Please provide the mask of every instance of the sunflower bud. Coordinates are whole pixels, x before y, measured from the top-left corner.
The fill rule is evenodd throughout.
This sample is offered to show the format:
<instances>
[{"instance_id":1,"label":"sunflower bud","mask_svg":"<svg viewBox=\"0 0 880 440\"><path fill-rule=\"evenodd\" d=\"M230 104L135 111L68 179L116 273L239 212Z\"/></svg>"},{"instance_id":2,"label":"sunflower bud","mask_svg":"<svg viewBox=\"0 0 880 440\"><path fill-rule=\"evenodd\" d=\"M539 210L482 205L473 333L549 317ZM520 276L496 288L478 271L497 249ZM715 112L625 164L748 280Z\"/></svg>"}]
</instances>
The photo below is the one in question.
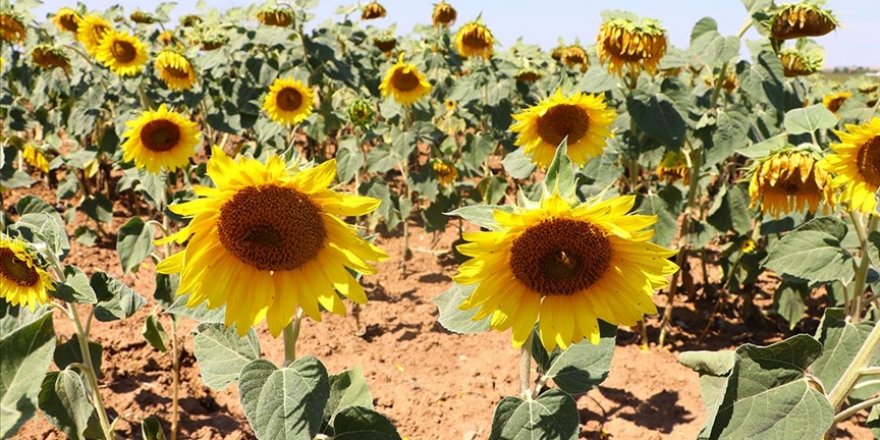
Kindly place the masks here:
<instances>
[{"instance_id":1,"label":"sunflower bud","mask_svg":"<svg viewBox=\"0 0 880 440\"><path fill-rule=\"evenodd\" d=\"M831 12L807 3L784 5L774 12L771 21L771 33L774 39L778 41L806 37L816 37L824 35L836 29L838 22Z\"/></svg>"},{"instance_id":2,"label":"sunflower bud","mask_svg":"<svg viewBox=\"0 0 880 440\"><path fill-rule=\"evenodd\" d=\"M435 5L432 17L432 22L435 27L448 27L457 19L457 11L450 5L444 1L442 1Z\"/></svg>"},{"instance_id":3,"label":"sunflower bud","mask_svg":"<svg viewBox=\"0 0 880 440\"><path fill-rule=\"evenodd\" d=\"M212 51L217 49L225 45L227 41L227 38L221 35L210 35L203 37L200 41L201 49L205 51Z\"/></svg>"},{"instance_id":4,"label":"sunflower bud","mask_svg":"<svg viewBox=\"0 0 880 440\"><path fill-rule=\"evenodd\" d=\"M600 63L608 65L608 70L621 76L625 67L636 73L643 70L651 74L655 73L657 67L667 48L667 40L665 31L660 25L659 21L651 19L643 19L639 24L627 18L616 18L606 22L601 26L597 39L596 50Z\"/></svg>"},{"instance_id":5,"label":"sunflower bud","mask_svg":"<svg viewBox=\"0 0 880 440\"><path fill-rule=\"evenodd\" d=\"M356 126L361 127L366 127L372 123L373 115L373 109L369 101L362 99L356 99L350 106L348 110L348 115L351 123Z\"/></svg>"},{"instance_id":6,"label":"sunflower bud","mask_svg":"<svg viewBox=\"0 0 880 440\"><path fill-rule=\"evenodd\" d=\"M374 1L369 3L363 7L362 12L361 18L364 20L368 20L381 18L386 16L386 9L379 2Z\"/></svg>"}]
</instances>

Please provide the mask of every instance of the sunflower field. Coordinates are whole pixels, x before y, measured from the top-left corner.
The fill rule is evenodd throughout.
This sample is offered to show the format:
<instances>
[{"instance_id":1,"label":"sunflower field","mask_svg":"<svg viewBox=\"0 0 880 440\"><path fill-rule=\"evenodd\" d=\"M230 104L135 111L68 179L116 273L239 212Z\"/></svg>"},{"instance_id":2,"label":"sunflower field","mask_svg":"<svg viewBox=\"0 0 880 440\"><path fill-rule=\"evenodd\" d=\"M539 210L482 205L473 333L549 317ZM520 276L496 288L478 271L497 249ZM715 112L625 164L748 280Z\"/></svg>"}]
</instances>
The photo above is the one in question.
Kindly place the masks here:
<instances>
[{"instance_id":1,"label":"sunflower field","mask_svg":"<svg viewBox=\"0 0 880 440\"><path fill-rule=\"evenodd\" d=\"M0 439L295 439L312 440L666 438L733 439L865 439L880 436L880 78L863 74L834 79L823 73L823 35L848 31L824 1L742 0L742 29L726 36L710 16L693 24L688 47L673 47L663 22L626 11L603 11L600 26L548 52L523 40L499 42L482 17L461 17L451 2L425 3L424 22L406 35L379 19L395 14L375 0L338 8L334 20L315 23L316 0L281 1L229 9L195 5L196 14L174 15L174 3L96 10L83 3L37 17L38 0L0 2L0 412ZM743 39L754 28L761 39Z\"/></svg>"}]
</instances>

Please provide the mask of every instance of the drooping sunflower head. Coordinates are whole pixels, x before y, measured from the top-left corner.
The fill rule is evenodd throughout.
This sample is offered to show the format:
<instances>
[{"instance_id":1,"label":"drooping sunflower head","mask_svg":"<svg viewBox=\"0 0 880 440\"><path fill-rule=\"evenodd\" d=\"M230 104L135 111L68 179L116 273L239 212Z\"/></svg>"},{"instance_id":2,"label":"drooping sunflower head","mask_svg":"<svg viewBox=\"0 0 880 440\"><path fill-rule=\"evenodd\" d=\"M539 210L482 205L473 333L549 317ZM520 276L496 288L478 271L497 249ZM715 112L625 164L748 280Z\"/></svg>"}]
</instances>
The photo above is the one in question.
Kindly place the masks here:
<instances>
[{"instance_id":1,"label":"drooping sunflower head","mask_svg":"<svg viewBox=\"0 0 880 440\"><path fill-rule=\"evenodd\" d=\"M444 0L434 5L432 16L432 22L435 27L449 27L457 19L457 11Z\"/></svg>"},{"instance_id":2,"label":"drooping sunflower head","mask_svg":"<svg viewBox=\"0 0 880 440\"><path fill-rule=\"evenodd\" d=\"M562 41L560 41L560 44L554 48L551 52L551 58L555 60L556 61L561 62L563 52L568 46L564 45Z\"/></svg>"},{"instance_id":3,"label":"drooping sunflower head","mask_svg":"<svg viewBox=\"0 0 880 440\"><path fill-rule=\"evenodd\" d=\"M458 175L457 171L454 164L438 158L433 160L432 168L440 184L445 186L454 183Z\"/></svg>"},{"instance_id":4,"label":"drooping sunflower head","mask_svg":"<svg viewBox=\"0 0 880 440\"><path fill-rule=\"evenodd\" d=\"M806 76L817 72L821 69L824 59L821 53L800 51L794 48L785 48L780 53L780 60L783 66L784 76L789 77Z\"/></svg>"},{"instance_id":5,"label":"drooping sunflower head","mask_svg":"<svg viewBox=\"0 0 880 440\"><path fill-rule=\"evenodd\" d=\"M736 71L732 70L727 73L722 83L722 87L727 94L732 94L736 89L739 85L739 81Z\"/></svg>"},{"instance_id":6,"label":"drooping sunflower head","mask_svg":"<svg viewBox=\"0 0 880 440\"><path fill-rule=\"evenodd\" d=\"M819 162L819 167L834 175L833 184L834 188L841 188L840 201L848 204L851 210L874 214L877 203L875 197L880 185L880 117L873 117L869 122L859 125L847 124L844 131L835 132L841 142L830 145L834 153L827 156Z\"/></svg>"},{"instance_id":7,"label":"drooping sunflower head","mask_svg":"<svg viewBox=\"0 0 880 440\"><path fill-rule=\"evenodd\" d=\"M852 97L852 93L847 91L838 92L830 93L824 96L823 97L823 105L829 110L834 113L837 113L846 100Z\"/></svg>"},{"instance_id":8,"label":"drooping sunflower head","mask_svg":"<svg viewBox=\"0 0 880 440\"><path fill-rule=\"evenodd\" d=\"M70 58L62 48L46 44L41 44L34 47L31 53L31 59L33 63L44 69L49 70L56 68L60 68L67 71L70 67Z\"/></svg>"},{"instance_id":9,"label":"drooping sunflower head","mask_svg":"<svg viewBox=\"0 0 880 440\"><path fill-rule=\"evenodd\" d=\"M350 105L348 111L349 118L352 124L359 127L368 127L372 122L374 113L372 105L368 100L359 98Z\"/></svg>"},{"instance_id":10,"label":"drooping sunflower head","mask_svg":"<svg viewBox=\"0 0 880 440\"><path fill-rule=\"evenodd\" d=\"M687 184L689 181L689 167L687 161L687 157L685 153L679 150L667 150L664 154L655 171L655 173L659 179L664 180L670 183L680 180Z\"/></svg>"},{"instance_id":11,"label":"drooping sunflower head","mask_svg":"<svg viewBox=\"0 0 880 440\"><path fill-rule=\"evenodd\" d=\"M867 81L859 83L857 87L858 91L863 94L868 94L872 93L880 88L880 83L874 82L870 82Z\"/></svg>"},{"instance_id":12,"label":"drooping sunflower head","mask_svg":"<svg viewBox=\"0 0 880 440\"><path fill-rule=\"evenodd\" d=\"M385 17L387 13L385 7L376 1L373 1L363 6L361 18L364 20L370 20Z\"/></svg>"},{"instance_id":13,"label":"drooping sunflower head","mask_svg":"<svg viewBox=\"0 0 880 440\"><path fill-rule=\"evenodd\" d=\"M175 39L174 33L170 30L165 30L160 32L157 39L163 46L168 46L172 45Z\"/></svg>"},{"instance_id":14,"label":"drooping sunflower head","mask_svg":"<svg viewBox=\"0 0 880 440\"><path fill-rule=\"evenodd\" d=\"M566 66L570 68L579 68L583 71L585 71L589 64L589 59L585 50L580 46L575 44L567 47L561 53L560 61Z\"/></svg>"},{"instance_id":15,"label":"drooping sunflower head","mask_svg":"<svg viewBox=\"0 0 880 440\"><path fill-rule=\"evenodd\" d=\"M558 89L555 94L536 105L528 108L513 116L515 121L510 130L518 134L515 144L524 148L525 155L541 167L549 166L558 146L563 140L567 139L567 155L572 161L581 166L591 158L601 154L608 138L611 134L610 126L616 116L613 110L608 109L603 96L580 93L565 97Z\"/></svg>"},{"instance_id":16,"label":"drooping sunflower head","mask_svg":"<svg viewBox=\"0 0 880 440\"><path fill-rule=\"evenodd\" d=\"M380 91L384 97L391 97L398 103L404 105L410 105L414 103L422 97L430 92L432 87L423 73L421 73L415 65L404 61L404 54L400 54L397 62L389 69L380 85Z\"/></svg>"},{"instance_id":17,"label":"drooping sunflower head","mask_svg":"<svg viewBox=\"0 0 880 440\"><path fill-rule=\"evenodd\" d=\"M666 33L657 20L649 19L643 19L639 23L627 18L615 18L603 23L597 36L596 50L600 63L608 65L608 70L622 76L624 67L635 73L644 70L651 74L655 73L659 64L667 49L667 40Z\"/></svg>"},{"instance_id":18,"label":"drooping sunflower head","mask_svg":"<svg viewBox=\"0 0 880 440\"><path fill-rule=\"evenodd\" d=\"M277 6L272 6L261 9L257 14L257 18L260 23L268 26L287 27L291 26L294 21L294 16L293 12L290 8Z\"/></svg>"},{"instance_id":19,"label":"drooping sunflower head","mask_svg":"<svg viewBox=\"0 0 880 440\"><path fill-rule=\"evenodd\" d=\"M200 135L197 124L182 114L168 109L166 105L162 104L157 111L146 110L135 120L127 122L127 131L122 135L126 140L122 145L124 162L133 161L137 167L153 173L158 173L163 170L172 171L186 166L200 141Z\"/></svg>"},{"instance_id":20,"label":"drooping sunflower head","mask_svg":"<svg viewBox=\"0 0 880 440\"><path fill-rule=\"evenodd\" d=\"M199 42L203 51L212 51L224 46L228 42L228 38L223 35L214 33L210 33L207 35L205 35L200 38Z\"/></svg>"},{"instance_id":21,"label":"drooping sunflower head","mask_svg":"<svg viewBox=\"0 0 880 440\"><path fill-rule=\"evenodd\" d=\"M312 113L314 98L312 90L305 84L295 79L278 78L273 82L263 102L263 108L271 119L281 124L292 125L299 124Z\"/></svg>"},{"instance_id":22,"label":"drooping sunflower head","mask_svg":"<svg viewBox=\"0 0 880 440\"><path fill-rule=\"evenodd\" d=\"M494 218L498 228L494 231L465 233L464 238L468 243L458 246L460 253L473 258L460 266L455 281L461 284L478 284L471 294L458 306L463 309L477 309L474 320L490 317L490 327L500 331L512 329L513 346L522 346L538 321L541 342L548 351L559 345L563 349L586 338L596 345L599 340L598 319L616 325L634 326L645 314L657 313L652 298L654 290L668 285L667 276L675 272L678 267L667 259L676 253L650 243L656 216L628 215L635 202L635 196L621 196L597 203L588 203L572 206L555 192L544 196L538 208L516 210L511 213L495 210Z\"/></svg>"},{"instance_id":23,"label":"drooping sunflower head","mask_svg":"<svg viewBox=\"0 0 880 440\"><path fill-rule=\"evenodd\" d=\"M522 67L515 75L515 79L520 82L527 83L532 83L536 82L542 78L543 74L539 71L533 68L529 67Z\"/></svg>"},{"instance_id":24,"label":"drooping sunflower head","mask_svg":"<svg viewBox=\"0 0 880 440\"><path fill-rule=\"evenodd\" d=\"M0 39L9 43L16 44L14 43L22 44L25 42L26 34L26 28L24 18L19 14L10 10L2 10L0 13Z\"/></svg>"},{"instance_id":25,"label":"drooping sunflower head","mask_svg":"<svg viewBox=\"0 0 880 440\"><path fill-rule=\"evenodd\" d=\"M145 46L140 39L126 32L112 31L105 35L99 44L96 54L96 59L102 63L114 73L121 76L133 76L142 72L148 60L148 52Z\"/></svg>"},{"instance_id":26,"label":"drooping sunflower head","mask_svg":"<svg viewBox=\"0 0 880 440\"><path fill-rule=\"evenodd\" d=\"M789 213L807 211L811 213L817 212L821 205L824 213L835 206L835 202L832 184L832 176L825 170L817 166L818 158L808 151L787 148L773 153L757 161L752 171L749 188L752 208L758 207L763 212L778 218Z\"/></svg>"},{"instance_id":27,"label":"drooping sunflower head","mask_svg":"<svg viewBox=\"0 0 880 440\"><path fill-rule=\"evenodd\" d=\"M32 312L38 306L50 302L48 292L55 290L51 278L47 272L39 263L34 253L30 251L27 244L22 239L12 239L4 234L0 234L0 297L12 306L28 307Z\"/></svg>"},{"instance_id":28,"label":"drooping sunflower head","mask_svg":"<svg viewBox=\"0 0 880 440\"><path fill-rule=\"evenodd\" d=\"M197 76L192 64L183 54L171 49L163 49L156 57L154 65L159 77L163 80L168 88L177 91L182 91L191 89L197 83Z\"/></svg>"},{"instance_id":29,"label":"drooping sunflower head","mask_svg":"<svg viewBox=\"0 0 880 440\"><path fill-rule=\"evenodd\" d=\"M397 39L394 35L389 33L385 33L375 37L373 41L374 46L387 55L390 55L392 51L396 48L397 44Z\"/></svg>"},{"instance_id":30,"label":"drooping sunflower head","mask_svg":"<svg viewBox=\"0 0 880 440\"><path fill-rule=\"evenodd\" d=\"M22 146L22 157L27 164L34 168L39 170L44 173L48 173L49 169L49 161L40 149L29 143Z\"/></svg>"},{"instance_id":31,"label":"drooping sunflower head","mask_svg":"<svg viewBox=\"0 0 880 440\"><path fill-rule=\"evenodd\" d=\"M494 38L491 32L485 25L478 21L473 21L466 24L460 28L456 35L456 47L459 54L462 58L481 57L479 58L490 59L494 50Z\"/></svg>"},{"instance_id":32,"label":"drooping sunflower head","mask_svg":"<svg viewBox=\"0 0 880 440\"><path fill-rule=\"evenodd\" d=\"M60 31L68 31L76 34L78 29L79 24L81 17L79 13L72 9L64 6L63 8L59 9L53 17L53 22Z\"/></svg>"},{"instance_id":33,"label":"drooping sunflower head","mask_svg":"<svg viewBox=\"0 0 880 440\"><path fill-rule=\"evenodd\" d=\"M112 31L111 24L101 16L93 14L88 14L79 21L77 32L77 39L91 56L96 56L99 46L104 36Z\"/></svg>"},{"instance_id":34,"label":"drooping sunflower head","mask_svg":"<svg viewBox=\"0 0 880 440\"><path fill-rule=\"evenodd\" d=\"M193 306L207 300L209 308L226 307L226 326L235 325L241 335L266 318L271 333L277 336L300 308L314 320L321 321L320 307L342 316L347 312L339 294L361 304L367 301L364 290L350 271L365 274L376 274L376 269L370 262L386 259L388 254L359 236L343 217L368 214L379 206L380 201L374 198L345 195L328 189L336 176L336 163L333 159L309 169L291 173L282 158L274 156L264 163L248 158L231 159L216 146L207 165L207 172L215 184L213 188L197 186L193 189L199 198L190 202L171 206L173 212L192 219L185 228L167 239L180 243L189 240L184 249L163 261L156 269L161 273L181 273L178 293L190 295L188 305Z\"/></svg>"},{"instance_id":35,"label":"drooping sunflower head","mask_svg":"<svg viewBox=\"0 0 880 440\"><path fill-rule=\"evenodd\" d=\"M787 4L779 6L772 15L770 22L770 29L773 39L781 41L806 37L818 37L829 33L838 27L838 22L830 10L824 10L818 6L805 2L795 4Z\"/></svg>"},{"instance_id":36,"label":"drooping sunflower head","mask_svg":"<svg viewBox=\"0 0 880 440\"><path fill-rule=\"evenodd\" d=\"M153 24L159 22L158 18L152 13L146 12L140 10L136 10L130 14L131 21L140 24Z\"/></svg>"},{"instance_id":37,"label":"drooping sunflower head","mask_svg":"<svg viewBox=\"0 0 880 440\"><path fill-rule=\"evenodd\" d=\"M180 19L181 26L186 27L194 27L203 22L203 20L201 16L194 14L187 15L183 15Z\"/></svg>"}]
</instances>

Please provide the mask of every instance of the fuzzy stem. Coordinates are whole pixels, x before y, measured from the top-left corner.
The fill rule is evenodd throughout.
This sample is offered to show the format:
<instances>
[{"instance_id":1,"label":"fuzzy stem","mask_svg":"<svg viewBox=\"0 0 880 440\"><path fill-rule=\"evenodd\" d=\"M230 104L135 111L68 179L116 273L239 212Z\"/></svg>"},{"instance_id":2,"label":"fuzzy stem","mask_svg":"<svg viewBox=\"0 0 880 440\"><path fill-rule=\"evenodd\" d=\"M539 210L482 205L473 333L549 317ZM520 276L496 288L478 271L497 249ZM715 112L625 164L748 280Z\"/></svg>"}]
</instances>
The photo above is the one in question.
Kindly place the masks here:
<instances>
[{"instance_id":1,"label":"fuzzy stem","mask_svg":"<svg viewBox=\"0 0 880 440\"><path fill-rule=\"evenodd\" d=\"M177 320L175 316L171 316L171 340L172 362L172 397L171 420L171 425L170 440L177 440L179 425L179 400L180 378L179 351L177 329Z\"/></svg>"},{"instance_id":2,"label":"fuzzy stem","mask_svg":"<svg viewBox=\"0 0 880 440\"><path fill-rule=\"evenodd\" d=\"M67 304L67 312L74 324L75 328L81 355L83 359L83 363L81 370L85 375L88 381L93 394L93 403L96 409L100 425L106 439L115 439L109 420L99 389L96 373L94 370L93 363L89 350L88 335L84 330L76 308L72 304Z\"/></svg>"},{"instance_id":3,"label":"fuzzy stem","mask_svg":"<svg viewBox=\"0 0 880 440\"><path fill-rule=\"evenodd\" d=\"M842 404L853 387L857 382L861 376L861 372L869 363L874 353L880 344L880 323L875 323L872 329L854 358L843 374L841 378L828 395L828 399L835 410Z\"/></svg>"},{"instance_id":4,"label":"fuzzy stem","mask_svg":"<svg viewBox=\"0 0 880 440\"><path fill-rule=\"evenodd\" d=\"M879 395L854 405L842 411L834 416L834 424L839 423L854 415L860 411L864 409L869 408L875 405L880 404L880 395Z\"/></svg>"},{"instance_id":5,"label":"fuzzy stem","mask_svg":"<svg viewBox=\"0 0 880 440\"><path fill-rule=\"evenodd\" d=\"M519 369L520 386L522 399L530 400L533 398L533 394L531 384L531 350L534 332L530 332L529 336L521 347Z\"/></svg>"},{"instance_id":6,"label":"fuzzy stem","mask_svg":"<svg viewBox=\"0 0 880 440\"><path fill-rule=\"evenodd\" d=\"M282 330L284 345L284 355L285 353L284 366L286 367L293 363L296 358L296 345L300 332L302 317L302 309L298 309L294 319Z\"/></svg>"},{"instance_id":7,"label":"fuzzy stem","mask_svg":"<svg viewBox=\"0 0 880 440\"><path fill-rule=\"evenodd\" d=\"M870 266L870 258L868 254L868 243L867 236L877 228L877 216L871 216L868 222L867 229L860 234L861 247L860 245L861 255L861 259L855 277L855 282L852 299L853 303L852 314L851 316L854 323L858 323L861 319L862 311L862 307L864 296L868 270ZM861 222L857 222L858 226ZM860 229L857 227L857 231Z\"/></svg>"}]
</instances>

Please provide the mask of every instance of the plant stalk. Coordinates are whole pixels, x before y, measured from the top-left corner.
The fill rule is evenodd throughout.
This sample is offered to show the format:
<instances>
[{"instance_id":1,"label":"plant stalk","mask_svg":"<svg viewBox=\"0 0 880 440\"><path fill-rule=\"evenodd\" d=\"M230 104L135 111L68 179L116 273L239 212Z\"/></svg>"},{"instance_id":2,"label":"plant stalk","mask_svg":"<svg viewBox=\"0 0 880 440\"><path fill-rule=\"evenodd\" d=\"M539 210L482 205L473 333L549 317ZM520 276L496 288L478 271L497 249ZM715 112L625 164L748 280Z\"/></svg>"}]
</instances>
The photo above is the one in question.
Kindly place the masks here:
<instances>
[{"instance_id":1,"label":"plant stalk","mask_svg":"<svg viewBox=\"0 0 880 440\"><path fill-rule=\"evenodd\" d=\"M529 400L533 399L533 394L531 380L531 350L534 332L531 332L521 348L519 368L519 373L521 393L522 398Z\"/></svg>"},{"instance_id":2,"label":"plant stalk","mask_svg":"<svg viewBox=\"0 0 880 440\"><path fill-rule=\"evenodd\" d=\"M880 404L880 394L869 399L854 405L842 411L834 416L833 422L835 425L845 420L854 415L860 411L871 407L875 405Z\"/></svg>"},{"instance_id":3,"label":"plant stalk","mask_svg":"<svg viewBox=\"0 0 880 440\"><path fill-rule=\"evenodd\" d=\"M75 328L81 355L83 359L83 364L81 370L86 376L93 394L93 403L95 407L101 428L105 438L111 440L115 438L109 420L100 392L94 365L89 350L88 339L88 335L84 330L76 308L72 304L67 304L67 312L74 324Z\"/></svg>"},{"instance_id":4,"label":"plant stalk","mask_svg":"<svg viewBox=\"0 0 880 440\"><path fill-rule=\"evenodd\" d=\"M296 345L300 331L303 312L302 309L298 309L294 319L282 330L284 345L284 355L285 353L284 366L286 367L293 363L296 358Z\"/></svg>"},{"instance_id":5,"label":"plant stalk","mask_svg":"<svg viewBox=\"0 0 880 440\"><path fill-rule=\"evenodd\" d=\"M853 387L857 382L861 376L861 372L869 363L874 353L880 344L880 323L875 323L872 329L854 358L843 374L840 380L828 395L828 399L835 410L842 404Z\"/></svg>"},{"instance_id":6,"label":"plant stalk","mask_svg":"<svg viewBox=\"0 0 880 440\"><path fill-rule=\"evenodd\" d=\"M868 270L870 266L870 258L868 254L868 235L876 229L877 225L877 216L870 216L867 227L860 235L861 247L860 245L861 259L855 277L855 281L852 299L853 305L851 316L853 323L857 323L861 320L862 314L862 306L865 293L865 288ZM860 230L859 226L860 222L856 222L856 227L858 232Z\"/></svg>"},{"instance_id":7,"label":"plant stalk","mask_svg":"<svg viewBox=\"0 0 880 440\"><path fill-rule=\"evenodd\" d=\"M180 378L180 367L179 360L180 356L178 344L177 325L177 320L175 316L171 316L171 340L172 362L172 396L171 423L170 440L177 440L179 428L179 400Z\"/></svg>"}]
</instances>

